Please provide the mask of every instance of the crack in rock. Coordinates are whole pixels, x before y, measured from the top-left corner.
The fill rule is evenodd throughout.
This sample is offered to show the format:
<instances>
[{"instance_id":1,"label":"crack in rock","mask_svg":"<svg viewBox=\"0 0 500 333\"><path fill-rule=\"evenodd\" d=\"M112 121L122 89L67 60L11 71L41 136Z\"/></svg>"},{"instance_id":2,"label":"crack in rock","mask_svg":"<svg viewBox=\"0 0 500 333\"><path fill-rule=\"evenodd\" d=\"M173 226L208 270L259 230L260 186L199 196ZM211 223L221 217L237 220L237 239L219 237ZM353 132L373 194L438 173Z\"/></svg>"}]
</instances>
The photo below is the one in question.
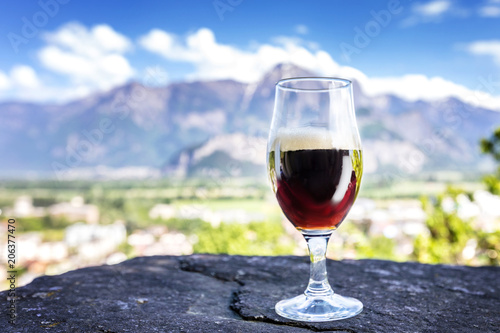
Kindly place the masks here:
<instances>
[{"instance_id":1,"label":"crack in rock","mask_svg":"<svg viewBox=\"0 0 500 333\"><path fill-rule=\"evenodd\" d=\"M240 291L236 291L233 295L233 299L231 303L231 309L239 315L242 319L249 321L254 321L267 323L275 325L292 327L301 328L307 329L316 332L341 332L356 333L356 331L352 329L346 328L338 328L332 327L332 323L321 323L293 321L280 316L275 313L273 307L273 312L274 318L267 315L265 311L259 311L259 314L246 314L241 310L246 307L245 301L240 298ZM326 325L329 327L319 327L319 325Z\"/></svg>"},{"instance_id":2,"label":"crack in rock","mask_svg":"<svg viewBox=\"0 0 500 333\"><path fill-rule=\"evenodd\" d=\"M183 260L179 260L179 266L180 270L187 272L191 272L201 274L205 276L213 278L220 281L227 282L236 282L241 286L245 285L243 281L239 280L237 276L226 276L220 273L207 271L201 267L194 265L193 265L187 261Z\"/></svg>"}]
</instances>

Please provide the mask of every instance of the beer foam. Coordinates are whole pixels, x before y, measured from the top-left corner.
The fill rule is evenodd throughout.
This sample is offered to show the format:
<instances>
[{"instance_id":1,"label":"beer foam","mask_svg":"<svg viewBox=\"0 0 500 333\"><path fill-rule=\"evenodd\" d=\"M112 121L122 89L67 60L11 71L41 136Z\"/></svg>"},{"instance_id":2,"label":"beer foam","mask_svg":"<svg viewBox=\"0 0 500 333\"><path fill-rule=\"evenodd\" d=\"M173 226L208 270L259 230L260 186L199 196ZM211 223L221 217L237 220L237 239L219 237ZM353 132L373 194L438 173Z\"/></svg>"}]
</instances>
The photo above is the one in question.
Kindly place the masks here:
<instances>
[{"instance_id":1,"label":"beer foam","mask_svg":"<svg viewBox=\"0 0 500 333\"><path fill-rule=\"evenodd\" d=\"M348 144L346 139L342 139L340 140L334 137L333 133L324 128L319 128L306 127L302 128L282 128L277 132L276 141L280 146L279 151L289 151L319 149L353 149L355 144Z\"/></svg>"}]
</instances>

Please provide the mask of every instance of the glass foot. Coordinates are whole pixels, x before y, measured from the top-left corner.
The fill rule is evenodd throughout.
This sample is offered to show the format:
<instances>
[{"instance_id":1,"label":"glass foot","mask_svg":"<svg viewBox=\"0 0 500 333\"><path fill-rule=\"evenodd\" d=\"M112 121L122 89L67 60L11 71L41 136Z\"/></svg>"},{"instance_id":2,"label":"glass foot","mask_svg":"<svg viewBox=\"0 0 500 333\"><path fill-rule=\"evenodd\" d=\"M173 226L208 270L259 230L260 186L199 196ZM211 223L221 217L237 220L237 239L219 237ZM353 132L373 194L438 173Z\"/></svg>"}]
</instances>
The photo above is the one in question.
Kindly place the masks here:
<instances>
[{"instance_id":1,"label":"glass foot","mask_svg":"<svg viewBox=\"0 0 500 333\"><path fill-rule=\"evenodd\" d=\"M276 312L281 316L293 320L309 322L320 322L344 319L352 317L360 313L363 308L363 304L355 298L345 297L335 294L324 297L309 297L303 294L296 297L278 302L275 307Z\"/></svg>"}]
</instances>

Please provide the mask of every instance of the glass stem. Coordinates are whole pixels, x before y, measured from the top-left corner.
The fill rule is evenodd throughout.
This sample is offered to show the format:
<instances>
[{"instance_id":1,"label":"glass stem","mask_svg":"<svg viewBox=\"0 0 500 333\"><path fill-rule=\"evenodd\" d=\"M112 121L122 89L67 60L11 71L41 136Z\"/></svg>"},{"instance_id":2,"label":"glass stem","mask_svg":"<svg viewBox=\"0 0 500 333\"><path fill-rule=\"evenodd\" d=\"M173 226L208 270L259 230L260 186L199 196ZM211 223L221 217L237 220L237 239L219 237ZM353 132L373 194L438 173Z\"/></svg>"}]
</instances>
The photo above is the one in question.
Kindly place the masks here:
<instances>
[{"instance_id":1,"label":"glass stem","mask_svg":"<svg viewBox=\"0 0 500 333\"><path fill-rule=\"evenodd\" d=\"M327 277L326 262L326 255L327 247L330 235L322 235L312 236L304 235L308 245L311 263L310 264L310 277L308 286L304 294L308 297L324 297L333 295L334 292L329 284Z\"/></svg>"}]
</instances>

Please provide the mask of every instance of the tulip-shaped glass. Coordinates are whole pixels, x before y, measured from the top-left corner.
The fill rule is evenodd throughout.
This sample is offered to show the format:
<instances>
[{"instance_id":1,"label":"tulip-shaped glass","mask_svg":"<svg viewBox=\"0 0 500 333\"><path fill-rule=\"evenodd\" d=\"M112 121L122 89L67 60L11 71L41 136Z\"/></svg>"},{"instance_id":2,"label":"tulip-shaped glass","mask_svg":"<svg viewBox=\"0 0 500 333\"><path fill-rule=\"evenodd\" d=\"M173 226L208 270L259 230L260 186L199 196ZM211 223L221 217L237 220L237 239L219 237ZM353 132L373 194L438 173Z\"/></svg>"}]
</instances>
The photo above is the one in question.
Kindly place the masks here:
<instances>
[{"instance_id":1,"label":"tulip-shaped glass","mask_svg":"<svg viewBox=\"0 0 500 333\"><path fill-rule=\"evenodd\" d=\"M277 313L286 318L302 321L326 321L343 319L358 315L362 310L363 304L355 298L344 297L334 293L328 282L326 267L326 253L328 241L332 233L344 220L355 200L359 190L363 167L361 144L355 116L351 81L343 79L329 78L291 78L279 81L276 85L274 110L267 148L267 169L273 189L280 207L288 219L304 236L309 248L311 262L309 285L303 294L293 298L280 301L275 307Z\"/></svg>"}]
</instances>

